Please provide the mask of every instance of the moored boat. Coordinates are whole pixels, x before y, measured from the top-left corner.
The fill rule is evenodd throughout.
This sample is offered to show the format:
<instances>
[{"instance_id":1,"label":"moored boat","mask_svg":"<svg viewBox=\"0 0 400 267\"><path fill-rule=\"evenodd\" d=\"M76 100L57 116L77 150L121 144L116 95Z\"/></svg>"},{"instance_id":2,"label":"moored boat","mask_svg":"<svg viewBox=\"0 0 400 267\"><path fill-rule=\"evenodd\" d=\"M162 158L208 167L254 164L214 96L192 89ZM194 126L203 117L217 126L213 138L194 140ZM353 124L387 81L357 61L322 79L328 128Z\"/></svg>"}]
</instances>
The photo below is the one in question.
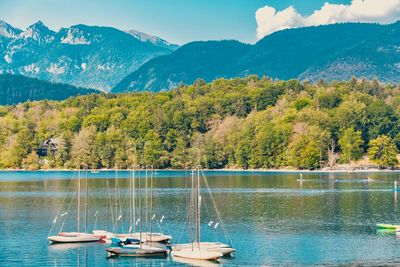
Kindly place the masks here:
<instances>
[{"instance_id":1,"label":"moored boat","mask_svg":"<svg viewBox=\"0 0 400 267\"><path fill-rule=\"evenodd\" d=\"M397 227L400 227L400 225L391 224L387 224L379 223L380 224L376 224L377 228L382 229L389 229L396 230Z\"/></svg>"},{"instance_id":2,"label":"moored boat","mask_svg":"<svg viewBox=\"0 0 400 267\"><path fill-rule=\"evenodd\" d=\"M200 248L196 248L192 250L191 248L184 248L186 249L177 250L173 250L171 254L175 257L180 257L189 259L200 260L217 260L223 256L223 254L219 252L213 251L209 251L206 249Z\"/></svg>"},{"instance_id":3,"label":"moored boat","mask_svg":"<svg viewBox=\"0 0 400 267\"><path fill-rule=\"evenodd\" d=\"M52 236L50 236L47 238L50 242L55 243L71 243L90 242L96 242L101 240L102 239L98 236L92 234L82 233L61 233L60 235Z\"/></svg>"},{"instance_id":4,"label":"moored boat","mask_svg":"<svg viewBox=\"0 0 400 267\"><path fill-rule=\"evenodd\" d=\"M225 256L232 255L236 250L228 245L218 242L200 242L200 246L202 250L212 252L217 252L222 253L224 257ZM188 243L186 244L182 244L172 245L171 248L176 251L179 250L185 250L190 249L197 246L197 244L194 244Z\"/></svg>"},{"instance_id":5,"label":"moored boat","mask_svg":"<svg viewBox=\"0 0 400 267\"><path fill-rule=\"evenodd\" d=\"M140 218L136 221L140 223L140 229L139 233L117 234L112 238L113 244L112 246L106 249L108 256L137 257L157 257L161 256L163 257L167 256L167 249L148 245L148 243L168 241L173 237L158 233L152 233L152 218L150 218L150 214L152 214L152 190L150 197L150 209L148 212L147 198L148 198L147 175L147 171L146 169L145 186L145 190L146 231L147 229L147 222L149 222L149 232L143 232L143 211L141 199L139 199ZM135 222L136 209L135 200L135 178L134 173L131 177L130 192L131 194L130 217L131 224L130 231L133 227L133 222ZM152 189L153 178L151 172L150 181L150 188ZM139 195L141 194L141 184L139 179L138 185ZM129 242L133 240L135 242Z\"/></svg>"},{"instance_id":6,"label":"moored boat","mask_svg":"<svg viewBox=\"0 0 400 267\"><path fill-rule=\"evenodd\" d=\"M188 204L188 213L186 217L188 222L189 235L188 238L194 242L182 244L176 244L171 246L173 257L197 260L217 260L225 255L229 255L235 251L233 248L220 242L201 242L200 234L201 234L200 218L201 208L200 181L200 170L197 168L197 179L194 179L194 172L192 172L191 182L192 186L191 192ZM192 231L192 226L195 231ZM190 235L195 233L195 235Z\"/></svg>"},{"instance_id":7,"label":"moored boat","mask_svg":"<svg viewBox=\"0 0 400 267\"><path fill-rule=\"evenodd\" d=\"M128 257L166 257L167 255L167 250L162 248L160 248L144 245L132 245L134 246L126 247L111 247L106 249L107 252L109 257L115 256Z\"/></svg>"},{"instance_id":8,"label":"moored boat","mask_svg":"<svg viewBox=\"0 0 400 267\"><path fill-rule=\"evenodd\" d=\"M143 236L140 236L140 234L141 233L123 234L116 234L115 237L122 238L134 238L139 239L143 242L154 242L165 243L169 242L172 238L172 236L163 234L164 233L151 233L147 232L141 234Z\"/></svg>"}]
</instances>

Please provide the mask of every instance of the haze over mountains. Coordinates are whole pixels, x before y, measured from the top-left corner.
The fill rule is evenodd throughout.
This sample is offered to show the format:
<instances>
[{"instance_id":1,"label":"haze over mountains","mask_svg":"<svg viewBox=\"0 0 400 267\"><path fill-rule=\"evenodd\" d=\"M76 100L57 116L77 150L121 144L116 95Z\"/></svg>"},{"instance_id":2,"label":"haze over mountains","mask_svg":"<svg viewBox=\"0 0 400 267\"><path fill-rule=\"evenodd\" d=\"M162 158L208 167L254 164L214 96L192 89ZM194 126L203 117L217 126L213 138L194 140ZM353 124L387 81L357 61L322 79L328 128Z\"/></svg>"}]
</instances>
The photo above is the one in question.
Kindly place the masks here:
<instances>
[{"instance_id":1,"label":"haze over mountains","mask_svg":"<svg viewBox=\"0 0 400 267\"><path fill-rule=\"evenodd\" d=\"M123 92L148 90L153 91L168 90L182 83L191 84L198 78L202 78L208 82L218 78L226 78L241 77L252 74L263 75L279 79L295 79L315 81L321 79L330 80L348 80L353 76L371 79L375 78L385 82L400 82L400 22L389 25L350 23L285 30L271 34L253 45L244 44L236 41L219 41L193 42L183 46L171 54L155 58L146 63L119 83L111 92Z\"/></svg>"},{"instance_id":2,"label":"haze over mountains","mask_svg":"<svg viewBox=\"0 0 400 267\"><path fill-rule=\"evenodd\" d=\"M18 74L50 81L66 83L73 85L108 91L126 76L135 70L148 60L161 55L168 54L179 47L157 37L136 31L126 32L109 27L104 27L81 25L77 25L61 29L57 32L50 29L40 21L30 26L24 31L8 24L0 20L0 73Z\"/></svg>"}]
</instances>

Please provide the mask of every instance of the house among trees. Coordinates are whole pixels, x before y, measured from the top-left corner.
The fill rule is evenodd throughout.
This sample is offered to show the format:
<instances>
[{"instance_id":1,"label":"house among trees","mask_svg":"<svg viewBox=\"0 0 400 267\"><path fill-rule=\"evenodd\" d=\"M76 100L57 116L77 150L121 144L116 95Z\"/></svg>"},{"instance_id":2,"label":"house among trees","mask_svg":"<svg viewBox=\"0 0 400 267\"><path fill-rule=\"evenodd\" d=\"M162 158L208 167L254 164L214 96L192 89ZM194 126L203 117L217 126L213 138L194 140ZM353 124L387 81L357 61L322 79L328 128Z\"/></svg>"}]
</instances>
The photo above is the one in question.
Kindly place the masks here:
<instances>
[{"instance_id":1,"label":"house among trees","mask_svg":"<svg viewBox=\"0 0 400 267\"><path fill-rule=\"evenodd\" d=\"M37 152L38 156L43 157L45 157L49 155L49 152L51 155L55 155L57 151L58 143L58 139L56 138L51 138L46 140L45 140L42 145L41 144L37 150Z\"/></svg>"}]
</instances>

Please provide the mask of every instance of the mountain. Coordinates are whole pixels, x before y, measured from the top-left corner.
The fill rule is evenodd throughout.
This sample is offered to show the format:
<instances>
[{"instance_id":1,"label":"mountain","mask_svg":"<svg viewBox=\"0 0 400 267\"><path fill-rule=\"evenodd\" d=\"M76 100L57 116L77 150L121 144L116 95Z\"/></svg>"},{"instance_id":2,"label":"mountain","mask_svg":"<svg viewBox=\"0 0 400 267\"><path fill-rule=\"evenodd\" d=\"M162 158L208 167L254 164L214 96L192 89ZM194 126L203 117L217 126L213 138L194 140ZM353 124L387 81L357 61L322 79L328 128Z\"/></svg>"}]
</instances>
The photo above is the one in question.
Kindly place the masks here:
<instances>
[{"instance_id":1,"label":"mountain","mask_svg":"<svg viewBox=\"0 0 400 267\"><path fill-rule=\"evenodd\" d=\"M155 57L168 54L175 50L177 46L159 38L142 33L142 36L150 36L146 39L111 27L76 25L67 28L63 28L56 32L50 29L40 21L30 26L24 31L13 27L3 21L0 21L0 73L18 74L56 82L66 83L74 85L108 91L127 75L149 60Z\"/></svg>"},{"instance_id":2,"label":"mountain","mask_svg":"<svg viewBox=\"0 0 400 267\"><path fill-rule=\"evenodd\" d=\"M18 36L22 31L13 27L9 24L5 22L0 20L0 37L10 38L14 38Z\"/></svg>"},{"instance_id":3,"label":"mountain","mask_svg":"<svg viewBox=\"0 0 400 267\"><path fill-rule=\"evenodd\" d=\"M372 79L376 78L385 82L400 82L400 22L388 25L357 23L347 23L285 30L274 33L262 39L252 46L234 41L221 41L193 42L181 47L171 54L154 58L126 77L117 85L113 88L112 92L123 92L148 90L153 91L168 90L181 83L190 84L199 78L209 81L219 78L243 77L251 74L264 75L278 79L297 79L316 81L320 79L330 80L347 80L354 76Z\"/></svg>"},{"instance_id":4,"label":"mountain","mask_svg":"<svg viewBox=\"0 0 400 267\"><path fill-rule=\"evenodd\" d=\"M138 70L134 72L121 81L111 92L119 92L149 90L159 91L161 89L168 89L176 87L181 82L189 83L199 77L210 81L214 79L218 76L223 77L230 77L232 72L227 66L234 66L238 55L245 53L251 46L237 41L208 41L206 42L193 42L185 45L170 55L158 57L145 64Z\"/></svg>"},{"instance_id":5,"label":"mountain","mask_svg":"<svg viewBox=\"0 0 400 267\"><path fill-rule=\"evenodd\" d=\"M52 83L47 81L42 81L35 78L24 77L20 75L2 74L0 77L0 105L11 105L20 103L28 100L32 101L48 99L49 100L63 100L73 96L91 94L100 92L97 90L80 88L70 85L56 83Z\"/></svg>"},{"instance_id":6,"label":"mountain","mask_svg":"<svg viewBox=\"0 0 400 267\"><path fill-rule=\"evenodd\" d=\"M167 41L156 36L150 35L149 34L134 30L131 30L127 32L139 40L143 41L144 42L149 42L159 47L163 47L171 50L175 50L180 47L179 46L174 44L172 44Z\"/></svg>"}]
</instances>

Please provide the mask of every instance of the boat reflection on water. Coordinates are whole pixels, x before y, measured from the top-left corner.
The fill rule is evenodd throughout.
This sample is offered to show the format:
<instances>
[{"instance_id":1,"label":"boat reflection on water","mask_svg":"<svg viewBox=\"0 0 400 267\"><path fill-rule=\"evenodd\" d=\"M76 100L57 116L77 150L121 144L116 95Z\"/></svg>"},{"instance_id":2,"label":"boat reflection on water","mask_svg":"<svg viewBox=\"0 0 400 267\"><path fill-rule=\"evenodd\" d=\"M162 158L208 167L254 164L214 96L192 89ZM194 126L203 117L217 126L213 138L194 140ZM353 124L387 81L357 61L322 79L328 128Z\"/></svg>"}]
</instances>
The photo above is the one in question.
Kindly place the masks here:
<instances>
[{"instance_id":1,"label":"boat reflection on water","mask_svg":"<svg viewBox=\"0 0 400 267\"><path fill-rule=\"evenodd\" d=\"M58 257L58 253L63 253L68 252L68 254L72 254L76 253L76 262L73 266L89 266L89 253L88 251L90 247L94 247L100 243L55 243L48 246L49 250L53 253L57 253L54 258L52 262L53 266L65 266L66 264L65 259ZM67 265L73 264L73 260L70 258ZM91 261L93 264L93 259Z\"/></svg>"},{"instance_id":2,"label":"boat reflection on water","mask_svg":"<svg viewBox=\"0 0 400 267\"><path fill-rule=\"evenodd\" d=\"M394 229L377 229L376 232L377 234L382 235L396 235L396 230Z\"/></svg>"},{"instance_id":3,"label":"boat reflection on water","mask_svg":"<svg viewBox=\"0 0 400 267\"><path fill-rule=\"evenodd\" d=\"M219 262L215 260L216 261L206 260L208 261L202 260L198 260L186 258L178 257L173 257L173 262L177 263L184 264L191 266L202 267L208 267L221 266Z\"/></svg>"},{"instance_id":4,"label":"boat reflection on water","mask_svg":"<svg viewBox=\"0 0 400 267\"><path fill-rule=\"evenodd\" d=\"M107 266L139 266L143 267L148 266L172 266L173 264L171 259L169 258L165 258L160 261L160 258L156 257L144 257L146 258L140 257L110 257L112 258L107 258Z\"/></svg>"},{"instance_id":5,"label":"boat reflection on water","mask_svg":"<svg viewBox=\"0 0 400 267\"><path fill-rule=\"evenodd\" d=\"M86 249L90 247L103 246L104 246L105 243L93 242L89 242L91 243L53 243L49 244L49 250L56 252L56 251L71 250L77 250Z\"/></svg>"}]
</instances>

